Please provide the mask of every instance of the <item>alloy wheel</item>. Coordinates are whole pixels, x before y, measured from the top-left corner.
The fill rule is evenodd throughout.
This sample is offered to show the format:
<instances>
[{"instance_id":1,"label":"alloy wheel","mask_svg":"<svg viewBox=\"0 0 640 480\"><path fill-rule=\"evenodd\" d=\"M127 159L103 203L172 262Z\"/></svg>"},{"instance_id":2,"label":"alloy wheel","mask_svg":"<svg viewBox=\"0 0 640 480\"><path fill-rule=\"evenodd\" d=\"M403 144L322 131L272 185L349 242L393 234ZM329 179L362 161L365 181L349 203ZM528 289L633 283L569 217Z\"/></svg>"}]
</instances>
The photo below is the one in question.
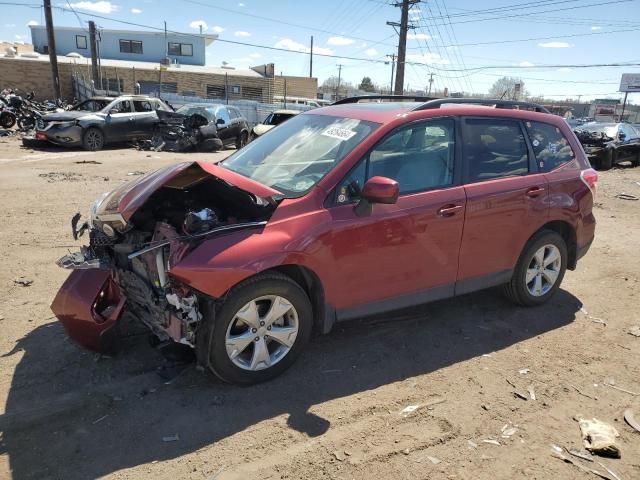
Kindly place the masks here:
<instances>
[{"instance_id":1,"label":"alloy wheel","mask_svg":"<svg viewBox=\"0 0 640 480\"><path fill-rule=\"evenodd\" d=\"M290 352L297 338L299 327L298 313L292 304L284 297L273 295L257 297L245 304L234 316L228 326L225 339L226 351L229 358L236 366L244 370L255 371L266 369L271 367L280 361Z\"/></svg>"},{"instance_id":2,"label":"alloy wheel","mask_svg":"<svg viewBox=\"0 0 640 480\"><path fill-rule=\"evenodd\" d=\"M102 148L102 136L97 130L92 130L87 133L86 141L88 146L93 150L98 150Z\"/></svg>"},{"instance_id":3,"label":"alloy wheel","mask_svg":"<svg viewBox=\"0 0 640 480\"><path fill-rule=\"evenodd\" d=\"M559 250L554 244L547 244L538 249L533 256L526 271L526 277L525 281L527 289L530 295L537 297L543 296L551 290L555 284L560 274L562 258Z\"/></svg>"}]
</instances>

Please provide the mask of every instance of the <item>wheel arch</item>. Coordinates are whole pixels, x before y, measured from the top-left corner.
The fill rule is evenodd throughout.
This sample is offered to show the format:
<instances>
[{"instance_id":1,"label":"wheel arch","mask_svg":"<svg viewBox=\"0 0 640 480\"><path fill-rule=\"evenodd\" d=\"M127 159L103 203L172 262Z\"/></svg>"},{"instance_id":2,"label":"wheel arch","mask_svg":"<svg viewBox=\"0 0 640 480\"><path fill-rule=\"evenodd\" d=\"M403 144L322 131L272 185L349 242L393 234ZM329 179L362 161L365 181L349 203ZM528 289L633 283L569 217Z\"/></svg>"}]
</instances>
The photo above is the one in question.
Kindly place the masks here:
<instances>
[{"instance_id":1,"label":"wheel arch","mask_svg":"<svg viewBox=\"0 0 640 480\"><path fill-rule=\"evenodd\" d=\"M527 241L527 244L535 235L544 230L554 231L559 234L564 240L566 244L568 257L567 269L571 270L575 270L577 263L577 237L575 228L568 222L561 220L554 220L548 222L538 229ZM524 248L526 248L526 243Z\"/></svg>"},{"instance_id":2,"label":"wheel arch","mask_svg":"<svg viewBox=\"0 0 640 480\"><path fill-rule=\"evenodd\" d=\"M287 276L300 285L307 294L312 304L314 319L314 331L324 334L328 333L335 322L335 311L325 301L324 289L321 281L318 275L308 267L297 264L283 264L262 271L257 274L269 272L277 272Z\"/></svg>"}]
</instances>

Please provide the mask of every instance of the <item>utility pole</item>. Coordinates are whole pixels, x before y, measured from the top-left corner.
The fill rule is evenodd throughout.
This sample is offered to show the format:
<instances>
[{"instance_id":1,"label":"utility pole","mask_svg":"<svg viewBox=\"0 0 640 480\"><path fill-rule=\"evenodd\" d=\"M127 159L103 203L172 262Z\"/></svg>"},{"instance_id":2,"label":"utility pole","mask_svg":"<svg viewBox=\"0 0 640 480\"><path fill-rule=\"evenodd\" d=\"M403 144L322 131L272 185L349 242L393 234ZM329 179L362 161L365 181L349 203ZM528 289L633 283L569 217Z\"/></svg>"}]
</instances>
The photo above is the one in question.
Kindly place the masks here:
<instances>
[{"instance_id":1,"label":"utility pole","mask_svg":"<svg viewBox=\"0 0 640 480\"><path fill-rule=\"evenodd\" d=\"M310 79L313 75L312 73L313 69L313 42L314 38L312 35L310 38L310 58L309 75Z\"/></svg>"},{"instance_id":2,"label":"utility pole","mask_svg":"<svg viewBox=\"0 0 640 480\"><path fill-rule=\"evenodd\" d=\"M343 66L342 64L338 64L338 70L339 68L338 77L338 81L336 87L335 101L339 100L339 91L341 80L341 70Z\"/></svg>"},{"instance_id":3,"label":"utility pole","mask_svg":"<svg viewBox=\"0 0 640 480\"><path fill-rule=\"evenodd\" d=\"M387 55L387 57L391 57L391 76L389 92L390 94L393 92L394 72L396 60L396 55L394 54L396 53Z\"/></svg>"},{"instance_id":4,"label":"utility pole","mask_svg":"<svg viewBox=\"0 0 640 480\"><path fill-rule=\"evenodd\" d=\"M402 3L397 3L393 5L401 8L401 19L399 24L396 22L388 22L386 24L394 27L399 27L399 37L396 74L394 94L399 95L403 95L404 76L405 70L406 48L407 32L409 28L415 28L415 26L408 24L409 7L420 2L420 0L402 0Z\"/></svg>"},{"instance_id":5,"label":"utility pole","mask_svg":"<svg viewBox=\"0 0 640 480\"><path fill-rule=\"evenodd\" d=\"M99 79L97 59L97 51L96 30L96 26L94 21L89 21L90 50L91 56L92 78L95 85L99 85Z\"/></svg>"},{"instance_id":6,"label":"utility pole","mask_svg":"<svg viewBox=\"0 0 640 480\"><path fill-rule=\"evenodd\" d=\"M51 6L51 0L44 0L43 2L45 17L48 42L48 49L51 67L52 78L54 91L54 96L56 101L60 99L60 88L58 68L54 34L54 30Z\"/></svg>"},{"instance_id":7,"label":"utility pole","mask_svg":"<svg viewBox=\"0 0 640 480\"><path fill-rule=\"evenodd\" d=\"M429 86L428 90L427 95L430 95L432 90L432 85L434 81L433 79L434 73L430 73L429 76L430 74L429 82Z\"/></svg>"}]
</instances>

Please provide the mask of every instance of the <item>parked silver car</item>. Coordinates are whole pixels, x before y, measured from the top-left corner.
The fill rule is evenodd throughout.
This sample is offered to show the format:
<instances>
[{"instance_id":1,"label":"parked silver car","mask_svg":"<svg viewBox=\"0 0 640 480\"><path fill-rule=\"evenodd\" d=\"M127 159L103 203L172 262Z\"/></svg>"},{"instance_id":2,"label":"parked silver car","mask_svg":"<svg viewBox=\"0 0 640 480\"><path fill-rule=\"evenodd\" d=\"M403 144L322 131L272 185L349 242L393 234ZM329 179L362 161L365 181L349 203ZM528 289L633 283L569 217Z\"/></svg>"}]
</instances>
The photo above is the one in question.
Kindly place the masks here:
<instances>
[{"instance_id":1,"label":"parked silver car","mask_svg":"<svg viewBox=\"0 0 640 480\"><path fill-rule=\"evenodd\" d=\"M172 111L162 100L152 97L140 95L118 96L100 110L94 112L73 110L45 115L36 122L36 140L46 141L63 146L81 146L87 150L99 150L109 143L116 143L151 138L155 126L159 120L155 110Z\"/></svg>"}]
</instances>

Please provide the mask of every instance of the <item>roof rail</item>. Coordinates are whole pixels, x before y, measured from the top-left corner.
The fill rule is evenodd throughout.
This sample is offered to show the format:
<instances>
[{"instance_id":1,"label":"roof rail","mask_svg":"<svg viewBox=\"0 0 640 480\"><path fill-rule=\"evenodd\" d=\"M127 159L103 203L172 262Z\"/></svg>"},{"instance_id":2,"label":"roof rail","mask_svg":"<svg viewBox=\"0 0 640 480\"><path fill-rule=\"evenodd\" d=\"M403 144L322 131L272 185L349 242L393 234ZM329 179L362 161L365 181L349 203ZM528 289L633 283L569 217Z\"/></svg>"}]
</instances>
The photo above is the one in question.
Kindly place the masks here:
<instances>
[{"instance_id":1,"label":"roof rail","mask_svg":"<svg viewBox=\"0 0 640 480\"><path fill-rule=\"evenodd\" d=\"M427 102L432 100L436 100L436 97L417 96L409 95L366 95L362 96L357 96L341 99L331 104L332 105L359 103L361 101L381 100L398 101L406 101Z\"/></svg>"},{"instance_id":2,"label":"roof rail","mask_svg":"<svg viewBox=\"0 0 640 480\"><path fill-rule=\"evenodd\" d=\"M525 107L521 109L544 113L551 113L546 108L538 104L529 102L495 99L473 98L442 98L428 101L412 110L416 111L439 108L443 105L451 104L474 105L486 106L503 109L518 109L518 107Z\"/></svg>"}]
</instances>

